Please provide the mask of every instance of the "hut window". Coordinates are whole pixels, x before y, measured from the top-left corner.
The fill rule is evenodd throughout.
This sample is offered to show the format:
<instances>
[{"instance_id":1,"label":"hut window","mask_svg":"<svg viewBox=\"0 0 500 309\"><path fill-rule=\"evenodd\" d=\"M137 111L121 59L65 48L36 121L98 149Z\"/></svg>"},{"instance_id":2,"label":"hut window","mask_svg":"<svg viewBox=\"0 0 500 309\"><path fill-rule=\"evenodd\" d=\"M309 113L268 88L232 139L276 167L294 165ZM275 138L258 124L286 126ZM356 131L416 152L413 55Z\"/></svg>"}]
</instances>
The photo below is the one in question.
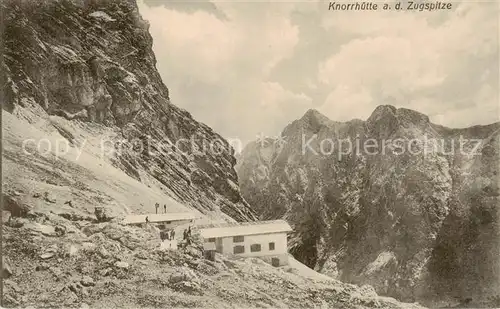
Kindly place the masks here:
<instances>
[{"instance_id":1,"label":"hut window","mask_svg":"<svg viewBox=\"0 0 500 309\"><path fill-rule=\"evenodd\" d=\"M275 243L274 242L270 242L269 245L269 250L271 251L275 250Z\"/></svg>"},{"instance_id":2,"label":"hut window","mask_svg":"<svg viewBox=\"0 0 500 309\"><path fill-rule=\"evenodd\" d=\"M261 250L261 245L259 244L253 244L252 246L251 244L250 250L251 248L251 252L260 252Z\"/></svg>"},{"instance_id":3,"label":"hut window","mask_svg":"<svg viewBox=\"0 0 500 309\"><path fill-rule=\"evenodd\" d=\"M244 246L238 245L239 246L234 246L233 251L234 254L237 254L244 253L245 249L244 251Z\"/></svg>"},{"instance_id":4,"label":"hut window","mask_svg":"<svg viewBox=\"0 0 500 309\"><path fill-rule=\"evenodd\" d=\"M244 236L234 236L233 238L233 242L237 243L242 242L244 242Z\"/></svg>"}]
</instances>

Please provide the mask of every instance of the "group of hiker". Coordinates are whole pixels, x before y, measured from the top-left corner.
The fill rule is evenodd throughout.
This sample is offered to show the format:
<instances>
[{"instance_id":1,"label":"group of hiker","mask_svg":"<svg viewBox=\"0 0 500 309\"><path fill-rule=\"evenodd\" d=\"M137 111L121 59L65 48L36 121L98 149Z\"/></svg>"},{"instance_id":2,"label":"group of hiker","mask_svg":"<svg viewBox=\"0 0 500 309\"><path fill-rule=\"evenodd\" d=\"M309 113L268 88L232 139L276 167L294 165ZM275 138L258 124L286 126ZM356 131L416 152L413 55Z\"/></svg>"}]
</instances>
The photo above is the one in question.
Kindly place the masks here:
<instances>
[{"instance_id":1,"label":"group of hiker","mask_svg":"<svg viewBox=\"0 0 500 309\"><path fill-rule=\"evenodd\" d=\"M155 205L155 210L156 214L158 214L158 210L160 206L159 202L158 204L157 202ZM167 208L166 204L164 204L163 209L164 209L164 213L166 213ZM145 219L146 223L149 223L149 219L147 215Z\"/></svg>"},{"instance_id":2,"label":"group of hiker","mask_svg":"<svg viewBox=\"0 0 500 309\"><path fill-rule=\"evenodd\" d=\"M155 210L156 214L158 214L158 210L160 206L159 202L158 204L157 202L155 205ZM163 205L164 213L168 212L166 211L167 207L166 204Z\"/></svg>"},{"instance_id":3,"label":"group of hiker","mask_svg":"<svg viewBox=\"0 0 500 309\"><path fill-rule=\"evenodd\" d=\"M191 245L192 241L191 226L189 226L188 229L184 229L183 236L183 240L184 240L186 245Z\"/></svg>"},{"instance_id":4,"label":"group of hiker","mask_svg":"<svg viewBox=\"0 0 500 309\"><path fill-rule=\"evenodd\" d=\"M173 228L172 230L162 231L160 233L160 237L162 241L167 240L174 240L175 238L175 231Z\"/></svg>"},{"instance_id":5,"label":"group of hiker","mask_svg":"<svg viewBox=\"0 0 500 309\"><path fill-rule=\"evenodd\" d=\"M175 231L174 229L170 229L168 230L164 230L160 232L160 237L162 241L167 240L174 240L175 238ZM191 226L190 226L186 229L184 229L183 234L183 241L185 245L191 245L192 243L192 237Z\"/></svg>"},{"instance_id":6,"label":"group of hiker","mask_svg":"<svg viewBox=\"0 0 500 309\"><path fill-rule=\"evenodd\" d=\"M160 232L160 238L163 243L164 240L168 240L170 241L175 239L175 231L174 229L170 229L168 230L164 230ZM192 235L191 226L190 226L186 229L184 229L183 234L183 240L184 246L191 245L192 243ZM160 208L160 204L156 202L155 207L156 214L158 214L158 209ZM145 218L146 223L150 223L148 215ZM165 214L167 209L166 204L165 203L163 207L164 211Z\"/></svg>"}]
</instances>

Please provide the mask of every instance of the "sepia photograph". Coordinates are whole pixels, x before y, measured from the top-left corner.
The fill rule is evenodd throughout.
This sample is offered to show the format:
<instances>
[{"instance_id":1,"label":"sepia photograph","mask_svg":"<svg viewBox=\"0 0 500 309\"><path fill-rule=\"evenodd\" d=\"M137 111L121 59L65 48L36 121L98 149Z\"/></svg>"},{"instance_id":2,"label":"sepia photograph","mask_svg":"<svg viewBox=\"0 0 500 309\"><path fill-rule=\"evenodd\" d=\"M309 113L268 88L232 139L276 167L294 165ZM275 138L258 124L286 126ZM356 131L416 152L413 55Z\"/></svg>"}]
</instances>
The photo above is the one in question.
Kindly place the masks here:
<instances>
[{"instance_id":1,"label":"sepia photograph","mask_svg":"<svg viewBox=\"0 0 500 309\"><path fill-rule=\"evenodd\" d=\"M0 308L324 308L411 308L500 308L500 2L496 0L375 0L371 1L273 0L1 0L0 6L2 201Z\"/></svg>"}]
</instances>

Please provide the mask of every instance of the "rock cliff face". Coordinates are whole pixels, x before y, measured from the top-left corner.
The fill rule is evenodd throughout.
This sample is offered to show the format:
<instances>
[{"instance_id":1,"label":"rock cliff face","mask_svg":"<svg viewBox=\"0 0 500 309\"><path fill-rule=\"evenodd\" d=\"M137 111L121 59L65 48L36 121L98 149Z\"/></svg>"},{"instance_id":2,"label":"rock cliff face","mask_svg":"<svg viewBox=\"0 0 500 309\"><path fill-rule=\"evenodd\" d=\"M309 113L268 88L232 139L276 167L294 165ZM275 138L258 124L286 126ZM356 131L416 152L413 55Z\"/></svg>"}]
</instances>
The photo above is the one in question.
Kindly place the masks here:
<instances>
[{"instance_id":1,"label":"rock cliff face","mask_svg":"<svg viewBox=\"0 0 500 309\"><path fill-rule=\"evenodd\" d=\"M310 267L337 278L351 282L372 284L378 292L406 300L436 300L450 301L454 298L488 299L500 289L499 173L499 141L500 123L463 129L451 129L432 124L427 116L411 110L380 105L366 121L357 120L341 123L332 121L315 110L311 110L283 130L281 139L251 142L243 151L237 166L240 185L244 197L263 219L285 218L294 226L290 247L295 257Z\"/></svg>"},{"instance_id":2,"label":"rock cliff face","mask_svg":"<svg viewBox=\"0 0 500 309\"><path fill-rule=\"evenodd\" d=\"M107 143L115 151L107 157L113 165L138 181L151 183L175 199L204 213L219 211L239 221L254 220L255 216L241 196L237 183L233 150L224 139L207 126L194 120L188 112L171 104L167 87L163 84L155 66L156 62L152 49L152 39L148 31L148 23L141 18L134 0L69 0L23 1L11 0L2 2L5 47L2 68L6 75L4 111L35 125L41 119L45 120L73 145L80 145L79 133L95 136L95 132L114 131L113 139ZM67 130L72 125L78 126L79 130Z\"/></svg>"}]
</instances>

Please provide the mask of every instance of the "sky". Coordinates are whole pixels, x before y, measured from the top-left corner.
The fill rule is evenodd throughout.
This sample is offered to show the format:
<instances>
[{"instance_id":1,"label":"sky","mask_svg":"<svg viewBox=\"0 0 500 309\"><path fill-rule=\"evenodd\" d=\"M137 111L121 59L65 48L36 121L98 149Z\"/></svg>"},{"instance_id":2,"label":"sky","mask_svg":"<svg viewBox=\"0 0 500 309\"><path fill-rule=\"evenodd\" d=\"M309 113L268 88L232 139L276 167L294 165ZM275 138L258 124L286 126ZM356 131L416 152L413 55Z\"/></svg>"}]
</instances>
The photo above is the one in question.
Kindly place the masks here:
<instances>
[{"instance_id":1,"label":"sky","mask_svg":"<svg viewBox=\"0 0 500 309\"><path fill-rule=\"evenodd\" d=\"M428 115L432 122L451 127L464 127L500 121L499 93L499 3L495 1L454 1L452 10L428 12L412 11L331 11L327 1L226 1L218 2L202 1L138 0L138 7L143 18L149 21L158 70L169 90L172 103L189 111L195 119L208 125L223 136L248 141L262 135L277 137L286 125L299 118L309 109L316 109L334 121L347 121L355 118L366 120L377 106L384 104L413 109Z\"/></svg>"}]
</instances>

